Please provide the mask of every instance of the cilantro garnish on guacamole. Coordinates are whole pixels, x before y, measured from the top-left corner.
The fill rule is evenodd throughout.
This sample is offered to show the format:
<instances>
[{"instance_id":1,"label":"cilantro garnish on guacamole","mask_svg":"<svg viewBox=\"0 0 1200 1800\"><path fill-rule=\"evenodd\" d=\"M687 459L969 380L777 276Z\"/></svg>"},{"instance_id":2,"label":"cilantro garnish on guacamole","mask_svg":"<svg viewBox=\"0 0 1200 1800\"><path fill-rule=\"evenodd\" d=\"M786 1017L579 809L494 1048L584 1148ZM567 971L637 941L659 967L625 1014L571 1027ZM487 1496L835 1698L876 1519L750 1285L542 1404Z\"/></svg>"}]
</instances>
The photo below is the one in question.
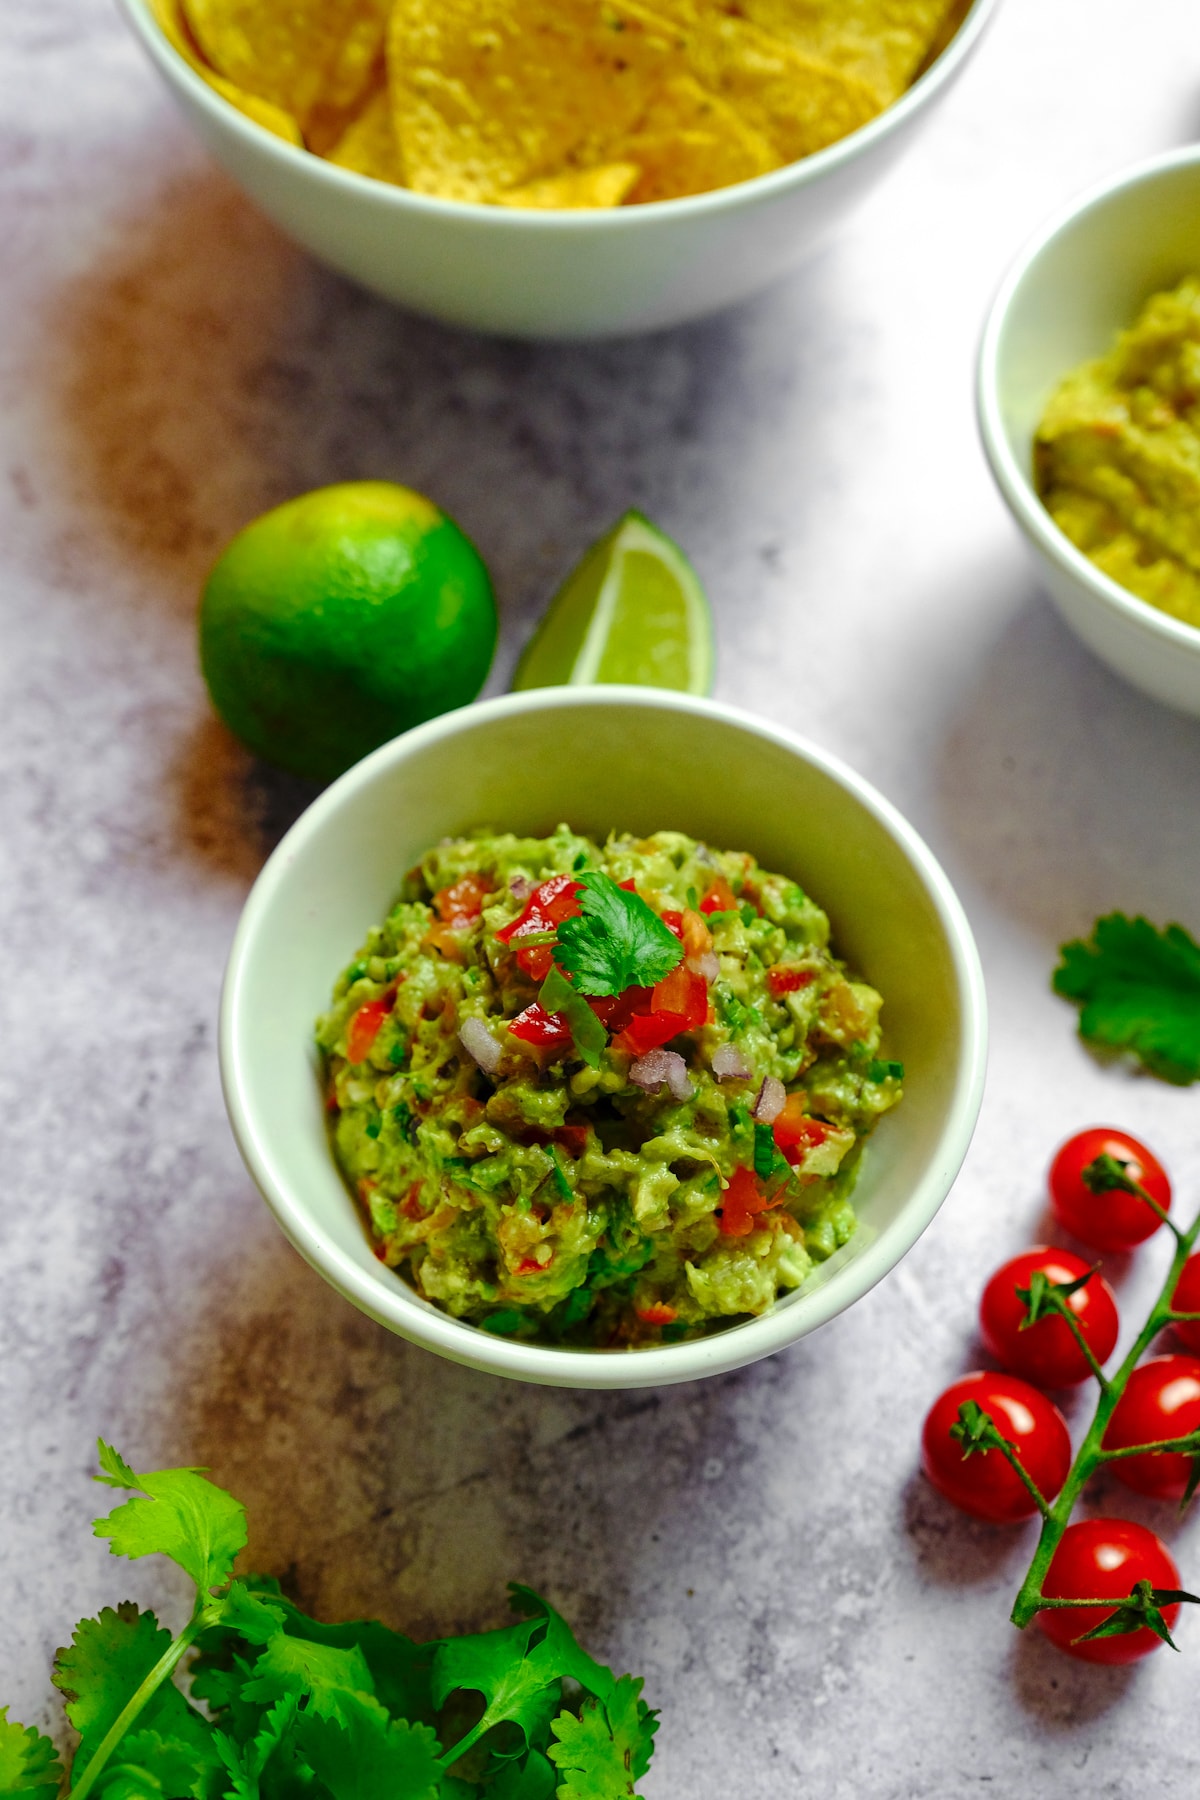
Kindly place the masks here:
<instances>
[{"instance_id":1,"label":"cilantro garnish on guacamole","mask_svg":"<svg viewBox=\"0 0 1200 1800\"><path fill-rule=\"evenodd\" d=\"M337 983L331 1009L318 1023L335 1157L360 1204L379 1258L447 1312L493 1332L587 1347L634 1347L698 1334L735 1317L764 1312L854 1233L851 1193L863 1144L878 1117L900 1101L903 1067L881 1051L880 994L852 976L830 950L828 917L791 879L762 870L747 852L715 850L675 831L594 844L563 825L544 840L484 832L436 845L410 873L385 923L373 929Z\"/></svg>"}]
</instances>

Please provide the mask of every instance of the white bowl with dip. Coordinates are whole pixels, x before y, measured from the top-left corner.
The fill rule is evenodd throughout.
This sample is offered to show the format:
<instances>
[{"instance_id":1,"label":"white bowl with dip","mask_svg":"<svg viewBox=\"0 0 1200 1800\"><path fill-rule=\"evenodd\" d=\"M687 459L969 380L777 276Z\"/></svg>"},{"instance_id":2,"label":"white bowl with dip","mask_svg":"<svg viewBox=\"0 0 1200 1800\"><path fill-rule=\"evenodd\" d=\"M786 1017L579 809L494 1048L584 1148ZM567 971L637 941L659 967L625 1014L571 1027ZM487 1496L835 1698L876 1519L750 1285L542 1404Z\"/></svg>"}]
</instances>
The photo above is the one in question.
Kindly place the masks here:
<instances>
[{"instance_id":1,"label":"white bowl with dip","mask_svg":"<svg viewBox=\"0 0 1200 1800\"><path fill-rule=\"evenodd\" d=\"M209 150L265 214L314 255L384 297L451 325L527 338L588 338L667 327L708 314L754 293L797 264L886 173L963 67L999 1L973 0L952 42L900 100L853 134L800 162L732 187L683 199L594 212L525 210L445 201L377 182L322 160L277 138L240 114L187 65L162 35L145 0L119 0L134 34Z\"/></svg>"},{"instance_id":2,"label":"white bowl with dip","mask_svg":"<svg viewBox=\"0 0 1200 1800\"><path fill-rule=\"evenodd\" d=\"M976 398L982 440L996 481L1035 557L1050 596L1067 624L1115 672L1161 702L1200 715L1200 631L1130 593L1097 568L1060 530L1037 494L1032 477L1032 441L1049 396L1071 369L1108 351L1119 332L1132 325L1145 299L1200 270L1200 148L1193 146L1149 160L1111 177L1063 209L1029 243L1007 276L993 305L982 337Z\"/></svg>"},{"instance_id":3,"label":"white bowl with dip","mask_svg":"<svg viewBox=\"0 0 1200 1800\"><path fill-rule=\"evenodd\" d=\"M983 980L970 928L947 878L917 834L879 794L836 759L780 729L721 704L645 688L546 689L502 697L433 720L380 748L337 780L298 820L267 862L246 903L231 951L222 1001L219 1057L228 1113L245 1162L285 1234L314 1268L354 1305L399 1335L471 1368L542 1384L609 1390L656 1386L721 1373L777 1352L853 1304L899 1261L933 1217L951 1187L970 1141L982 1096L986 1034ZM886 1053L906 1063L905 1098L881 1123L867 1147L854 1199L860 1225L852 1240L769 1312L694 1341L635 1351L555 1348L498 1337L440 1311L374 1257L364 1222L334 1163L327 1133L313 1026L350 954L391 905L409 867L438 838L484 825L541 835L561 821L602 840L612 830L680 829L724 848L750 849L765 867L793 876L831 916L835 949L883 993Z\"/></svg>"}]
</instances>

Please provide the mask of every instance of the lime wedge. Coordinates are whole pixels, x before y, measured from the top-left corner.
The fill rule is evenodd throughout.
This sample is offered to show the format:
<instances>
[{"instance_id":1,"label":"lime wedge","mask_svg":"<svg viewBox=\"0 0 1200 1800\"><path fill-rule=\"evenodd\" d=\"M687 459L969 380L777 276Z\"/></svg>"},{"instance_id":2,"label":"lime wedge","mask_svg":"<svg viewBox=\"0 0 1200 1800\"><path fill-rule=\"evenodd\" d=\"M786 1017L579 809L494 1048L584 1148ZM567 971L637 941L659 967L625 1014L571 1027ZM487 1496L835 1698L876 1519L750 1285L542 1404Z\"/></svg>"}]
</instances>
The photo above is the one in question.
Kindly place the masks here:
<instances>
[{"instance_id":1,"label":"lime wedge","mask_svg":"<svg viewBox=\"0 0 1200 1800\"><path fill-rule=\"evenodd\" d=\"M637 511L629 511L589 550L559 590L519 660L512 687L519 690L548 686L623 683L663 687L701 695L711 691L714 660L712 620L707 598L695 572L678 545Z\"/></svg>"}]
</instances>

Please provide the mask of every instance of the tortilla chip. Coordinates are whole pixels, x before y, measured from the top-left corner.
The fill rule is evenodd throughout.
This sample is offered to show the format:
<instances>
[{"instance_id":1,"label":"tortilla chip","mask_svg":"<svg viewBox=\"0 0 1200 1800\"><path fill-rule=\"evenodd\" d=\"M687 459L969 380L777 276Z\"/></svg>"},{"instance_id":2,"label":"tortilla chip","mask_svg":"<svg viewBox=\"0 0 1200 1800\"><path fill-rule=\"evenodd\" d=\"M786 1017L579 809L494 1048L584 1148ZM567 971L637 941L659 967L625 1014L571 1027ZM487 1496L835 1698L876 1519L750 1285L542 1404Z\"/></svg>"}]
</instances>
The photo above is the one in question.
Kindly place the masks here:
<instances>
[{"instance_id":1,"label":"tortilla chip","mask_svg":"<svg viewBox=\"0 0 1200 1800\"><path fill-rule=\"evenodd\" d=\"M612 208L622 204L642 172L634 162L619 162L542 178L497 196L497 204L509 207L576 210Z\"/></svg>"},{"instance_id":2,"label":"tortilla chip","mask_svg":"<svg viewBox=\"0 0 1200 1800\"><path fill-rule=\"evenodd\" d=\"M781 162L788 163L808 156L856 130L882 109L877 96L865 83L825 62L804 55L741 18L727 15L707 0L665 0L651 11L635 0L611 0L629 18L656 22L661 30L674 30L676 46L700 86L727 104L751 131L765 139Z\"/></svg>"},{"instance_id":3,"label":"tortilla chip","mask_svg":"<svg viewBox=\"0 0 1200 1800\"><path fill-rule=\"evenodd\" d=\"M628 197L631 204L660 201L713 190L760 175L779 166L781 160L765 137L747 124L729 104L704 90L692 77L680 74L666 84L626 144L629 155L640 165L641 175Z\"/></svg>"},{"instance_id":4,"label":"tortilla chip","mask_svg":"<svg viewBox=\"0 0 1200 1800\"><path fill-rule=\"evenodd\" d=\"M361 104L376 77L383 46L389 0L290 0L283 6L276 0L182 0L183 14L201 53L222 77L294 115L308 138L312 121L321 110L350 113Z\"/></svg>"},{"instance_id":5,"label":"tortilla chip","mask_svg":"<svg viewBox=\"0 0 1200 1800\"><path fill-rule=\"evenodd\" d=\"M409 182L414 191L468 201L490 201L537 180L623 160L622 144L668 70L673 50L658 21L631 17L603 0L503 0L396 0L388 36L388 65L397 129Z\"/></svg>"},{"instance_id":6,"label":"tortilla chip","mask_svg":"<svg viewBox=\"0 0 1200 1800\"><path fill-rule=\"evenodd\" d=\"M381 85L361 113L350 124L332 148L325 153L328 160L342 167L393 185L405 186L401 151L395 135L391 104L386 88Z\"/></svg>"},{"instance_id":7,"label":"tortilla chip","mask_svg":"<svg viewBox=\"0 0 1200 1800\"><path fill-rule=\"evenodd\" d=\"M895 101L912 83L954 6L954 0L737 0L737 13L759 29L785 42L802 54L827 63L867 85L876 95L881 109Z\"/></svg>"},{"instance_id":8,"label":"tortilla chip","mask_svg":"<svg viewBox=\"0 0 1200 1800\"><path fill-rule=\"evenodd\" d=\"M204 61L191 37L178 0L151 0L153 14L167 40L192 68L229 103L260 126L298 147L303 147L303 138L297 121L285 110L221 77Z\"/></svg>"}]
</instances>

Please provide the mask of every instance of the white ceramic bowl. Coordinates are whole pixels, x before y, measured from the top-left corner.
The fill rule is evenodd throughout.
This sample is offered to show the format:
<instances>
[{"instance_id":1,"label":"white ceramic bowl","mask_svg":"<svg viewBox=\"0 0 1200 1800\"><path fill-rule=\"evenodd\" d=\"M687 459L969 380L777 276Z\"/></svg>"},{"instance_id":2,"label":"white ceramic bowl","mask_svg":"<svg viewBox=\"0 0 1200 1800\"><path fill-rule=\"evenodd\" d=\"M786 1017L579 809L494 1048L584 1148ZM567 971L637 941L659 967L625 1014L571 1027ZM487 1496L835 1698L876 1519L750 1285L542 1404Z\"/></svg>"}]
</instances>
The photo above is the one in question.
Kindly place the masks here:
<instances>
[{"instance_id":1,"label":"white ceramic bowl","mask_svg":"<svg viewBox=\"0 0 1200 1800\"><path fill-rule=\"evenodd\" d=\"M1032 443L1047 397L1071 369L1107 350L1118 332L1132 323L1145 298L1200 270L1200 147L1191 146L1125 170L1082 196L1052 219L1025 249L1003 283L987 321L979 358L977 404L983 445L1000 489L1036 557L1051 597L1071 629L1118 674L1157 699L1200 715L1200 631L1139 600L1097 569L1058 528L1038 497L1032 482Z\"/></svg>"},{"instance_id":2,"label":"white ceramic bowl","mask_svg":"<svg viewBox=\"0 0 1200 1800\"><path fill-rule=\"evenodd\" d=\"M280 227L324 261L385 297L456 326L533 338L589 338L668 326L715 311L756 291L797 263L892 164L975 46L998 0L976 0L947 50L900 101L852 136L795 165L731 188L682 200L602 212L537 212L439 201L367 179L286 144L229 107L170 47L150 16L147 0L119 0L131 27L207 146L241 187Z\"/></svg>"},{"instance_id":3,"label":"white ceramic bowl","mask_svg":"<svg viewBox=\"0 0 1200 1800\"><path fill-rule=\"evenodd\" d=\"M914 830L860 778L815 747L731 708L650 689L610 686L513 694L436 719L387 744L343 775L302 816L269 859L249 897L232 948L223 996L220 1041L222 1080L234 1132L250 1172L295 1248L347 1299L397 1333L462 1364L533 1382L593 1389L653 1386L725 1371L777 1351L843 1310L888 1272L925 1228L949 1190L967 1148L980 1104L985 1062L985 1002L980 967L968 924L947 879ZM724 848L750 849L766 867L792 874L831 914L837 948L883 992L888 1049L906 1063L906 1098L882 1122L865 1154L855 1202L861 1226L849 1243L770 1313L694 1342L631 1353L544 1348L497 1337L440 1312L373 1257L364 1226L330 1156L312 1027L347 959L393 902L407 868L439 837L485 824L540 834L562 820L602 839L611 830L682 829Z\"/></svg>"}]
</instances>

